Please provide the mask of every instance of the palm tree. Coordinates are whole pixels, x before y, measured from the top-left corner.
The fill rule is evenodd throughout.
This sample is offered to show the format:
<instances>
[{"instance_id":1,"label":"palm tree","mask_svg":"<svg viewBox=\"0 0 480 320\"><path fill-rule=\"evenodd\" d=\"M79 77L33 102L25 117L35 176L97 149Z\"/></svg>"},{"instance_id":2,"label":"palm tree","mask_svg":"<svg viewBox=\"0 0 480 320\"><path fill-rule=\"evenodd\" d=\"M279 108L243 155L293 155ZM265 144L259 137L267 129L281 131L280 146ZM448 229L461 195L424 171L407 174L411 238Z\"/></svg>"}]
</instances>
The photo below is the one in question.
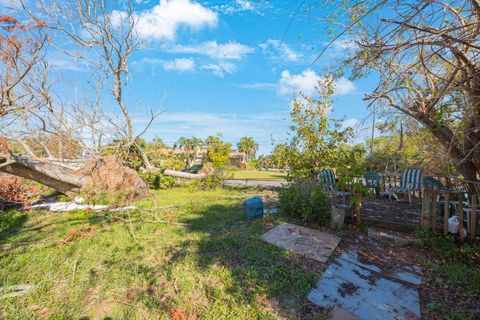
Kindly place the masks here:
<instances>
[{"instance_id":1,"label":"palm tree","mask_svg":"<svg viewBox=\"0 0 480 320\"><path fill-rule=\"evenodd\" d=\"M184 158L188 167L192 166L197 156L199 149L203 146L203 142L200 138L194 137L190 138L182 137L175 143L175 147L177 147L183 150L184 152Z\"/></svg>"},{"instance_id":2,"label":"palm tree","mask_svg":"<svg viewBox=\"0 0 480 320\"><path fill-rule=\"evenodd\" d=\"M254 159L258 150L258 143L256 143L253 137L242 137L238 143L237 142L237 147L240 152L244 152L246 155L247 161L250 161Z\"/></svg>"}]
</instances>

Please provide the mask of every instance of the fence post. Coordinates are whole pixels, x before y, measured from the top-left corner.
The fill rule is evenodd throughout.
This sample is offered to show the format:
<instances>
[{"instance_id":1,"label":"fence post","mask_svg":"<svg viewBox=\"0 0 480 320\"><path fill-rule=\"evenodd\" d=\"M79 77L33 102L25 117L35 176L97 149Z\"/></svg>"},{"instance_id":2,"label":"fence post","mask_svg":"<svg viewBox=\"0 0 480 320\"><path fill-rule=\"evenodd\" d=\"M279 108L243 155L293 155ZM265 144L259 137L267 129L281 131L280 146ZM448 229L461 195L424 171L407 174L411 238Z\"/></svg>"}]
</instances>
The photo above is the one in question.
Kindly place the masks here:
<instances>
[{"instance_id":1,"label":"fence post","mask_svg":"<svg viewBox=\"0 0 480 320\"><path fill-rule=\"evenodd\" d=\"M472 197L472 208L470 219L471 217L470 226L470 236L472 240L474 240L476 235L477 218L478 198L479 195L477 194L473 194Z\"/></svg>"},{"instance_id":2,"label":"fence post","mask_svg":"<svg viewBox=\"0 0 480 320\"><path fill-rule=\"evenodd\" d=\"M432 230L433 232L437 232L436 231L437 211L438 201L437 202L438 192L436 191L434 191L432 201L433 199L432 214L432 222L431 220Z\"/></svg>"},{"instance_id":3,"label":"fence post","mask_svg":"<svg viewBox=\"0 0 480 320\"><path fill-rule=\"evenodd\" d=\"M460 240L463 241L464 237L464 221L463 202L463 194L462 192L458 192L458 212L460 228L459 231Z\"/></svg>"},{"instance_id":4,"label":"fence post","mask_svg":"<svg viewBox=\"0 0 480 320\"><path fill-rule=\"evenodd\" d=\"M444 214L444 236L447 236L448 234L448 227L449 209L449 202L450 194L448 191L445 193L445 197Z\"/></svg>"},{"instance_id":5,"label":"fence post","mask_svg":"<svg viewBox=\"0 0 480 320\"><path fill-rule=\"evenodd\" d=\"M428 221L427 217L429 212L429 200L430 192L426 190L424 193L424 195L422 203L421 220L421 224L422 228L428 228Z\"/></svg>"}]
</instances>

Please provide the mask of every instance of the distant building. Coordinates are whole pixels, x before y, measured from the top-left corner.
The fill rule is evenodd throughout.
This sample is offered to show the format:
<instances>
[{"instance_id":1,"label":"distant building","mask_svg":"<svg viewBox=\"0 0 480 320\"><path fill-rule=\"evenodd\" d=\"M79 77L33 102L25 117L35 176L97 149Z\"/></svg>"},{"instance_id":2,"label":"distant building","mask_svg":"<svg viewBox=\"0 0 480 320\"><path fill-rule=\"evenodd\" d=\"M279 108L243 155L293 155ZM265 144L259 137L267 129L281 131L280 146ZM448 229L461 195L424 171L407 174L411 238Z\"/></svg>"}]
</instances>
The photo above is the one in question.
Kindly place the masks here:
<instances>
[{"instance_id":1,"label":"distant building","mask_svg":"<svg viewBox=\"0 0 480 320\"><path fill-rule=\"evenodd\" d=\"M246 164L246 153L242 152L231 152L229 155L229 162L230 166L233 166L244 169Z\"/></svg>"}]
</instances>

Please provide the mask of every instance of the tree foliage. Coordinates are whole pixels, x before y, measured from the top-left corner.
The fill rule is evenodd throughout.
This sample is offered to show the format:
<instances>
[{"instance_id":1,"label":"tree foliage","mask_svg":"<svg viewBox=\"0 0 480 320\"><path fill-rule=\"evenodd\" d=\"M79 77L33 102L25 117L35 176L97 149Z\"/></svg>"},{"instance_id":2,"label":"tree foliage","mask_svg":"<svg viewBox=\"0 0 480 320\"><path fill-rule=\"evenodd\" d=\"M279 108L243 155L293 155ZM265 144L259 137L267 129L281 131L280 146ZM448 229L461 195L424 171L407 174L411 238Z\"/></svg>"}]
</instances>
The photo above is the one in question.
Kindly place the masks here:
<instances>
[{"instance_id":1,"label":"tree foliage","mask_svg":"<svg viewBox=\"0 0 480 320\"><path fill-rule=\"evenodd\" d=\"M288 168L291 177L297 179L303 179L316 178L320 169L324 168L347 167L362 163L364 152L362 147L353 147L348 144L353 136L353 131L350 127L342 128L342 120L329 119L328 115L332 109L331 97L333 88L333 78L325 77L318 85L320 95L319 100L304 96L293 101L291 108L292 137L288 143L277 145L273 153L273 161L278 168Z\"/></svg>"},{"instance_id":2,"label":"tree foliage","mask_svg":"<svg viewBox=\"0 0 480 320\"><path fill-rule=\"evenodd\" d=\"M341 6L337 5L338 12L343 13L335 19L357 49L347 62L353 73L353 77L361 77L372 72L379 76L378 86L366 99L378 105L391 108L416 120L429 131L443 146L462 175L471 180L477 180L480 176L480 89L479 64L480 4L478 0L448 0L429 1L419 0L407 1L385 0L380 2L372 1L344 1Z\"/></svg>"},{"instance_id":3,"label":"tree foliage","mask_svg":"<svg viewBox=\"0 0 480 320\"><path fill-rule=\"evenodd\" d=\"M381 172L400 172L411 167L418 167L423 168L426 173L434 175L439 174L451 175L456 173L455 169L451 164L450 158L443 145L425 128L420 126L413 120L401 122L399 126L397 122L386 122L381 125L380 129L383 135L374 139L374 153L367 158L367 162L370 170ZM367 144L371 145L371 140L367 140Z\"/></svg>"},{"instance_id":4,"label":"tree foliage","mask_svg":"<svg viewBox=\"0 0 480 320\"><path fill-rule=\"evenodd\" d=\"M256 142L253 137L250 137L246 136L241 138L239 142L237 143L237 147L238 151L243 152L246 154L247 161L251 161L255 159L256 158L256 154L258 150L258 146L260 146Z\"/></svg>"},{"instance_id":5,"label":"tree foliage","mask_svg":"<svg viewBox=\"0 0 480 320\"><path fill-rule=\"evenodd\" d=\"M45 47L50 43L51 39L46 32L47 24L42 20L33 17L24 23L20 22L16 17L8 15L0 15L0 117L14 113L14 116L21 114L27 113L29 109L35 109L42 107L46 104L46 96L35 94L32 82L45 81L44 75L39 79L31 76L36 73L36 71L45 69Z\"/></svg>"},{"instance_id":6,"label":"tree foliage","mask_svg":"<svg viewBox=\"0 0 480 320\"><path fill-rule=\"evenodd\" d=\"M210 144L207 149L207 158L215 170L223 169L229 162L229 155L232 149L232 145L230 143L221 141L220 139L214 143Z\"/></svg>"},{"instance_id":7,"label":"tree foliage","mask_svg":"<svg viewBox=\"0 0 480 320\"><path fill-rule=\"evenodd\" d=\"M176 142L175 147L176 147L183 151L181 154L182 159L185 161L186 166L191 167L193 164L200 151L203 146L203 142L200 138L194 137L190 138L182 137Z\"/></svg>"}]
</instances>

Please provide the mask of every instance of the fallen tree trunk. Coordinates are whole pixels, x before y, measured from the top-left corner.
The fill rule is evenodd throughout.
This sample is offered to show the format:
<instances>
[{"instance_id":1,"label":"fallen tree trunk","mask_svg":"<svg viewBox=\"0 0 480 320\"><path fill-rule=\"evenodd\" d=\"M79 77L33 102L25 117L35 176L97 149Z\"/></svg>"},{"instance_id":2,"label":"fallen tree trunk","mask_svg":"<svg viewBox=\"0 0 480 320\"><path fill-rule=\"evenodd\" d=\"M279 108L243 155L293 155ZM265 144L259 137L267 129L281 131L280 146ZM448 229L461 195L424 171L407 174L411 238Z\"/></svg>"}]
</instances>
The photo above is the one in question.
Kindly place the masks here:
<instances>
[{"instance_id":1,"label":"fallen tree trunk","mask_svg":"<svg viewBox=\"0 0 480 320\"><path fill-rule=\"evenodd\" d=\"M0 153L0 172L3 172L35 181L52 188L64 194L77 193L87 189L92 189L98 192L110 193L123 192L132 197L143 195L149 190L148 186L138 175L134 170L123 166L121 160L115 156L109 156L104 158L83 160L69 160L65 161L46 159L24 157L9 153Z\"/></svg>"},{"instance_id":2,"label":"fallen tree trunk","mask_svg":"<svg viewBox=\"0 0 480 320\"><path fill-rule=\"evenodd\" d=\"M164 170L163 174L169 176L177 177L181 178L192 179L201 179L206 177L206 174L195 174L177 171L171 170Z\"/></svg>"},{"instance_id":3,"label":"fallen tree trunk","mask_svg":"<svg viewBox=\"0 0 480 320\"><path fill-rule=\"evenodd\" d=\"M0 154L0 172L3 172L38 182L42 184L50 187L62 193L76 192L80 191L82 184L82 177L74 174L74 170L66 167L50 163L48 161L9 154Z\"/></svg>"}]
</instances>

